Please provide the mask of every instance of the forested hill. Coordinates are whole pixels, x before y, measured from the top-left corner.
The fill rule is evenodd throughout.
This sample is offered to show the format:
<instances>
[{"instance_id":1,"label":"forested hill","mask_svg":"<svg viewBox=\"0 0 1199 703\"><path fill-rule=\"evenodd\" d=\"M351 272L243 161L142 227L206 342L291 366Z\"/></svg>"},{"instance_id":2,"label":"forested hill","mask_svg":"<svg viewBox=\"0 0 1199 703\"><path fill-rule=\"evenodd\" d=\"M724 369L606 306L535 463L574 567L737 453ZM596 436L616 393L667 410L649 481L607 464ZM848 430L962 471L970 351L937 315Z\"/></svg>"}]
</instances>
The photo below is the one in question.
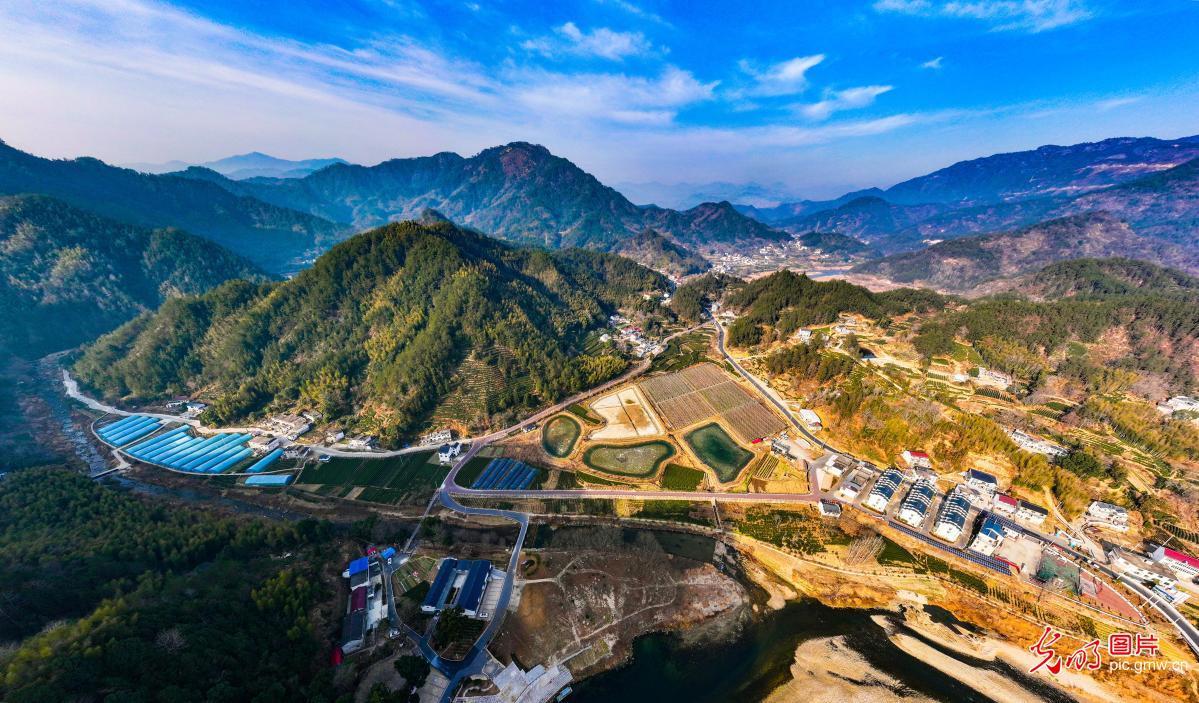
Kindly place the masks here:
<instances>
[{"instance_id":1,"label":"forested hill","mask_svg":"<svg viewBox=\"0 0 1199 703\"><path fill-rule=\"evenodd\" d=\"M729 343L734 346L748 346L772 339L785 339L802 326L826 324L835 321L841 312L851 312L875 319L917 311L928 311L940 308L945 304L945 298L929 290L900 289L878 293L841 280L815 281L803 274L783 270L747 283L726 297L726 306L742 312L729 329Z\"/></svg>"},{"instance_id":2,"label":"forested hill","mask_svg":"<svg viewBox=\"0 0 1199 703\"><path fill-rule=\"evenodd\" d=\"M244 256L272 273L289 273L345 235L346 228L307 213L291 210L242 195L236 195L214 183L171 175L150 175L108 165L96 159L50 160L19 151L0 141L0 195L41 194L58 198L90 212L147 228L176 227L212 240Z\"/></svg>"},{"instance_id":3,"label":"forested hill","mask_svg":"<svg viewBox=\"0 0 1199 703\"><path fill-rule=\"evenodd\" d=\"M227 422L275 409L309 407L394 443L418 429L450 398L467 394L485 415L544 403L603 380L622 370L626 362L614 356L581 354L583 336L621 302L640 298L641 291L664 290L664 277L619 256L583 250L550 251L516 248L443 222L425 226L409 220L360 234L337 246L292 280L272 285L232 282L200 297L168 301L157 313L144 315L90 346L75 366L82 380L108 397L158 397L203 388L212 395L213 421Z\"/></svg>"},{"instance_id":4,"label":"forested hill","mask_svg":"<svg viewBox=\"0 0 1199 703\"><path fill-rule=\"evenodd\" d=\"M414 219L427 208L434 208L457 223L512 242L557 248L576 246L618 252L622 241L651 228L688 246L707 245L747 245L786 240L789 236L741 214L727 204L708 203L686 211L639 207L568 160L534 144L517 142L490 148L468 158L446 152L426 157L389 160L374 166L335 164L300 179L254 179L234 182L208 170L192 169L180 175L222 184L233 193L242 194L360 228L372 227L400 219Z\"/></svg>"},{"instance_id":5,"label":"forested hill","mask_svg":"<svg viewBox=\"0 0 1199 703\"><path fill-rule=\"evenodd\" d=\"M33 357L79 345L111 330L147 310L155 309L169 297L201 293L231 278L267 278L255 265L210 241L175 230L148 230L85 213L60 201L41 196L0 197L0 306L7 320L0 328L0 355L12 354Z\"/></svg>"},{"instance_id":6,"label":"forested hill","mask_svg":"<svg viewBox=\"0 0 1199 703\"><path fill-rule=\"evenodd\" d=\"M0 627L0 699L10 703L48 703L62 701L303 701L330 703L337 698L331 670L322 667L341 614L321 576L341 569L329 526L311 521L271 524L261 520L237 519L135 496L65 469L28 469L12 472L0 484L0 584L4 585Z\"/></svg>"}]
</instances>

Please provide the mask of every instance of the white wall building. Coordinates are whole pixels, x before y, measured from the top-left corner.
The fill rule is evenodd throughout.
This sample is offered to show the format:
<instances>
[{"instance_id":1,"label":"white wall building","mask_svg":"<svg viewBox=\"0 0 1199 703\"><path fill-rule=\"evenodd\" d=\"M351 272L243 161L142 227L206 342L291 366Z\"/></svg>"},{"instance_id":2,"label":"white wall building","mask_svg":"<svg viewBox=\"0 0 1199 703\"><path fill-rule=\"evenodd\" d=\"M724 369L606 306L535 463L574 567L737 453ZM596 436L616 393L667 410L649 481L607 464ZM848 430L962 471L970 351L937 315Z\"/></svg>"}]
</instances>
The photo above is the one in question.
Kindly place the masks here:
<instances>
[{"instance_id":1,"label":"white wall building","mask_svg":"<svg viewBox=\"0 0 1199 703\"><path fill-rule=\"evenodd\" d=\"M932 501L936 493L935 486L932 482L922 478L914 484L901 505L896 518L914 528L920 528L923 524Z\"/></svg>"},{"instance_id":2,"label":"white wall building","mask_svg":"<svg viewBox=\"0 0 1199 703\"><path fill-rule=\"evenodd\" d=\"M1121 531L1127 531L1129 518L1127 510L1122 507L1101 501L1092 501L1087 510L1087 516L1090 521Z\"/></svg>"},{"instance_id":3,"label":"white wall building","mask_svg":"<svg viewBox=\"0 0 1199 703\"><path fill-rule=\"evenodd\" d=\"M887 506L891 501L903 480L902 474L894 469L889 469L878 478L864 502L864 506L882 514L886 510Z\"/></svg>"},{"instance_id":4,"label":"white wall building","mask_svg":"<svg viewBox=\"0 0 1199 703\"><path fill-rule=\"evenodd\" d=\"M1159 546L1150 553L1150 557L1158 564L1169 569L1179 576L1179 580L1191 581L1199 574L1199 559L1168 548L1164 546Z\"/></svg>"},{"instance_id":5,"label":"white wall building","mask_svg":"<svg viewBox=\"0 0 1199 703\"><path fill-rule=\"evenodd\" d=\"M934 535L948 542L956 542L966 527L966 522L970 507L970 501L961 489L956 489L947 495L943 502L933 530Z\"/></svg>"},{"instance_id":6,"label":"white wall building","mask_svg":"<svg viewBox=\"0 0 1199 703\"><path fill-rule=\"evenodd\" d=\"M1021 499L1015 512L1015 517L1031 524L1038 525L1042 524L1048 516L1048 512L1045 508Z\"/></svg>"},{"instance_id":7,"label":"white wall building","mask_svg":"<svg viewBox=\"0 0 1199 703\"><path fill-rule=\"evenodd\" d=\"M906 449L901 453L901 458L909 468L917 468L932 469L931 459L928 454L921 450L910 450Z\"/></svg>"}]
</instances>

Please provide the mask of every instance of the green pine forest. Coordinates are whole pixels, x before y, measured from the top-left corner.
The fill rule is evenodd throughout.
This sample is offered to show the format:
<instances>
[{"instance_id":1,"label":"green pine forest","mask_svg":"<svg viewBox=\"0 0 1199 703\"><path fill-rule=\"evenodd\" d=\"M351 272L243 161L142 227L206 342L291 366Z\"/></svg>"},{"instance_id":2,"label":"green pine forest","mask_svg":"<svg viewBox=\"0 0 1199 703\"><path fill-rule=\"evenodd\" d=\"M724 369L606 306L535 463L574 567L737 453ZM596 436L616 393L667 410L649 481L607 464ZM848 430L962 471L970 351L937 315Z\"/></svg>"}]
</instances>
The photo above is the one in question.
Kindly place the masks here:
<instances>
[{"instance_id":1,"label":"green pine forest","mask_svg":"<svg viewBox=\"0 0 1199 703\"><path fill-rule=\"evenodd\" d=\"M489 413L539 406L619 374L628 362L611 352L582 353L583 337L619 305L641 299L641 292L665 290L665 278L620 256L584 250L550 251L515 247L447 223L401 222L363 233L339 244L290 281L275 283L231 281L201 296L169 299L157 312L144 314L88 347L73 366L83 382L108 399L143 400L201 391L213 400L208 420L226 424L274 411L307 407L379 435L384 443L394 445L417 431L455 387L455 373L468 360L488 366L506 380L504 391L489 397Z\"/></svg>"}]
</instances>

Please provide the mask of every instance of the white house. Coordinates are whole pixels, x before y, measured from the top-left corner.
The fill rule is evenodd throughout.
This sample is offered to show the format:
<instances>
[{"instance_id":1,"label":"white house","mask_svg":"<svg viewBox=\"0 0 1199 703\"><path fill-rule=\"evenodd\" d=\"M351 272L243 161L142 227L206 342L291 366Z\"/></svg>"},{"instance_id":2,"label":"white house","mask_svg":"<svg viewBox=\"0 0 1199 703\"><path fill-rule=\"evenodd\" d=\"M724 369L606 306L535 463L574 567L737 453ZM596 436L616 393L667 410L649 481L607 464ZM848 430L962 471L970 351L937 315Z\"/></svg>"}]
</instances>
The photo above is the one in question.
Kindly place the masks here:
<instances>
[{"instance_id":1,"label":"white house","mask_svg":"<svg viewBox=\"0 0 1199 703\"><path fill-rule=\"evenodd\" d=\"M812 331L809 329L800 329L795 333L794 338L798 341L802 343L808 343L812 338Z\"/></svg>"},{"instance_id":2,"label":"white house","mask_svg":"<svg viewBox=\"0 0 1199 703\"><path fill-rule=\"evenodd\" d=\"M998 485L997 480L995 476L985 472L975 469L969 469L964 474L966 486L967 485L981 492L996 492Z\"/></svg>"},{"instance_id":3,"label":"white house","mask_svg":"<svg viewBox=\"0 0 1199 703\"><path fill-rule=\"evenodd\" d=\"M361 450L367 450L373 448L376 442L375 438L367 435L360 435L350 439L348 443L350 449Z\"/></svg>"},{"instance_id":4,"label":"white house","mask_svg":"<svg viewBox=\"0 0 1199 703\"><path fill-rule=\"evenodd\" d=\"M1180 580L1193 580L1199 573L1199 559L1168 548L1164 546L1159 546L1149 554L1153 561L1171 570L1179 576Z\"/></svg>"},{"instance_id":5,"label":"white house","mask_svg":"<svg viewBox=\"0 0 1199 703\"><path fill-rule=\"evenodd\" d=\"M1005 531L999 521L989 514L984 520L977 534L968 549L986 556L991 556L1002 544L1005 537Z\"/></svg>"},{"instance_id":6,"label":"white house","mask_svg":"<svg viewBox=\"0 0 1199 703\"><path fill-rule=\"evenodd\" d=\"M438 453L439 463L443 465L453 463L453 460L461 454L462 442L453 442L441 446Z\"/></svg>"},{"instance_id":7,"label":"white house","mask_svg":"<svg viewBox=\"0 0 1199 703\"><path fill-rule=\"evenodd\" d=\"M894 469L889 469L878 478L864 502L865 506L880 513L884 512L903 480L902 474Z\"/></svg>"},{"instance_id":8,"label":"white house","mask_svg":"<svg viewBox=\"0 0 1199 703\"><path fill-rule=\"evenodd\" d=\"M947 495L941 506L933 531L934 535L948 542L955 542L960 537L966 526L966 522L970 507L970 502L963 490L957 489Z\"/></svg>"},{"instance_id":9,"label":"white house","mask_svg":"<svg viewBox=\"0 0 1199 703\"><path fill-rule=\"evenodd\" d=\"M928 454L921 450L915 450L905 449L901 455L902 459L909 468L917 468L932 469L931 460Z\"/></svg>"},{"instance_id":10,"label":"white house","mask_svg":"<svg viewBox=\"0 0 1199 703\"><path fill-rule=\"evenodd\" d=\"M840 483L836 490L836 495L841 499L848 502L854 501L859 495L872 474L868 471L863 469L857 469L850 472Z\"/></svg>"},{"instance_id":11,"label":"white house","mask_svg":"<svg viewBox=\"0 0 1199 703\"><path fill-rule=\"evenodd\" d=\"M1126 550L1114 545L1107 553L1111 568L1138 581L1145 582L1151 581L1164 583L1169 586L1173 586L1177 582L1173 572L1147 559L1141 555Z\"/></svg>"},{"instance_id":12,"label":"white house","mask_svg":"<svg viewBox=\"0 0 1199 703\"><path fill-rule=\"evenodd\" d=\"M1014 517L1018 508L1018 501L1014 498L1006 494L997 494L992 505L993 510L998 513L1008 517Z\"/></svg>"},{"instance_id":13,"label":"white house","mask_svg":"<svg viewBox=\"0 0 1199 703\"><path fill-rule=\"evenodd\" d=\"M913 485L901 505L897 515L899 520L915 528L921 528L936 492L934 483L925 479L920 479Z\"/></svg>"},{"instance_id":14,"label":"white house","mask_svg":"<svg viewBox=\"0 0 1199 703\"><path fill-rule=\"evenodd\" d=\"M1043 523L1048 516L1048 511L1043 507L1020 499L1015 514L1016 518L1035 525L1039 525Z\"/></svg>"},{"instance_id":15,"label":"white house","mask_svg":"<svg viewBox=\"0 0 1199 703\"><path fill-rule=\"evenodd\" d=\"M1026 451L1037 453L1052 457L1061 457L1068 454L1068 450L1058 445L1032 436L1022 431L1010 429L1006 432L1017 446Z\"/></svg>"},{"instance_id":16,"label":"white house","mask_svg":"<svg viewBox=\"0 0 1199 703\"><path fill-rule=\"evenodd\" d=\"M342 440L346 436L343 430L331 430L325 436L326 443L332 444Z\"/></svg>"},{"instance_id":17,"label":"white house","mask_svg":"<svg viewBox=\"0 0 1199 703\"><path fill-rule=\"evenodd\" d=\"M1128 531L1128 511L1122 507L1101 501L1093 501L1087 509L1087 517L1092 521L1119 531Z\"/></svg>"}]
</instances>

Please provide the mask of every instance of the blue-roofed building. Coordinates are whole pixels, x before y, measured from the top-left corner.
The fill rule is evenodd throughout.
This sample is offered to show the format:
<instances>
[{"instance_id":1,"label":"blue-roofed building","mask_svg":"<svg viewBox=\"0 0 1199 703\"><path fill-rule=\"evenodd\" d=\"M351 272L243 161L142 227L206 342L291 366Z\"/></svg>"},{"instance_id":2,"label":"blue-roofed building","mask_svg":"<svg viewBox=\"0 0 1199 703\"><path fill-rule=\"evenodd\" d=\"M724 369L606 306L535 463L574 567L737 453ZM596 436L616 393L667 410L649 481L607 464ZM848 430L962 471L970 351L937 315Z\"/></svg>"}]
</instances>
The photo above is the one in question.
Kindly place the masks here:
<instances>
[{"instance_id":1,"label":"blue-roofed building","mask_svg":"<svg viewBox=\"0 0 1199 703\"><path fill-rule=\"evenodd\" d=\"M878 478L864 502L865 506L880 513L885 512L887 507L903 480L903 476L897 469L889 469Z\"/></svg>"},{"instance_id":2,"label":"blue-roofed building","mask_svg":"<svg viewBox=\"0 0 1199 703\"><path fill-rule=\"evenodd\" d=\"M969 546L970 550L990 557L1002 543L1006 534L1003 524L995 516L988 514L974 539Z\"/></svg>"},{"instance_id":3,"label":"blue-roofed building","mask_svg":"<svg viewBox=\"0 0 1199 703\"><path fill-rule=\"evenodd\" d=\"M994 493L998 488L997 480L995 476L985 472L975 469L969 469L965 474L965 481L967 485L979 491Z\"/></svg>"},{"instance_id":4,"label":"blue-roofed building","mask_svg":"<svg viewBox=\"0 0 1199 703\"><path fill-rule=\"evenodd\" d=\"M947 495L943 503L933 530L934 535L948 542L956 542L965 529L967 519L970 508L970 501L965 490L958 488Z\"/></svg>"},{"instance_id":5,"label":"blue-roofed building","mask_svg":"<svg viewBox=\"0 0 1199 703\"><path fill-rule=\"evenodd\" d=\"M936 492L934 484L926 479L921 479L915 483L904 500L897 515L900 521L913 527L919 528L923 523Z\"/></svg>"},{"instance_id":6,"label":"blue-roofed building","mask_svg":"<svg viewBox=\"0 0 1199 703\"><path fill-rule=\"evenodd\" d=\"M441 564L421 608L424 613L435 613L448 608L460 607L467 616L486 619L491 615L482 611L483 598L491 578L492 568L491 562L484 560L461 560L446 558Z\"/></svg>"}]
</instances>

